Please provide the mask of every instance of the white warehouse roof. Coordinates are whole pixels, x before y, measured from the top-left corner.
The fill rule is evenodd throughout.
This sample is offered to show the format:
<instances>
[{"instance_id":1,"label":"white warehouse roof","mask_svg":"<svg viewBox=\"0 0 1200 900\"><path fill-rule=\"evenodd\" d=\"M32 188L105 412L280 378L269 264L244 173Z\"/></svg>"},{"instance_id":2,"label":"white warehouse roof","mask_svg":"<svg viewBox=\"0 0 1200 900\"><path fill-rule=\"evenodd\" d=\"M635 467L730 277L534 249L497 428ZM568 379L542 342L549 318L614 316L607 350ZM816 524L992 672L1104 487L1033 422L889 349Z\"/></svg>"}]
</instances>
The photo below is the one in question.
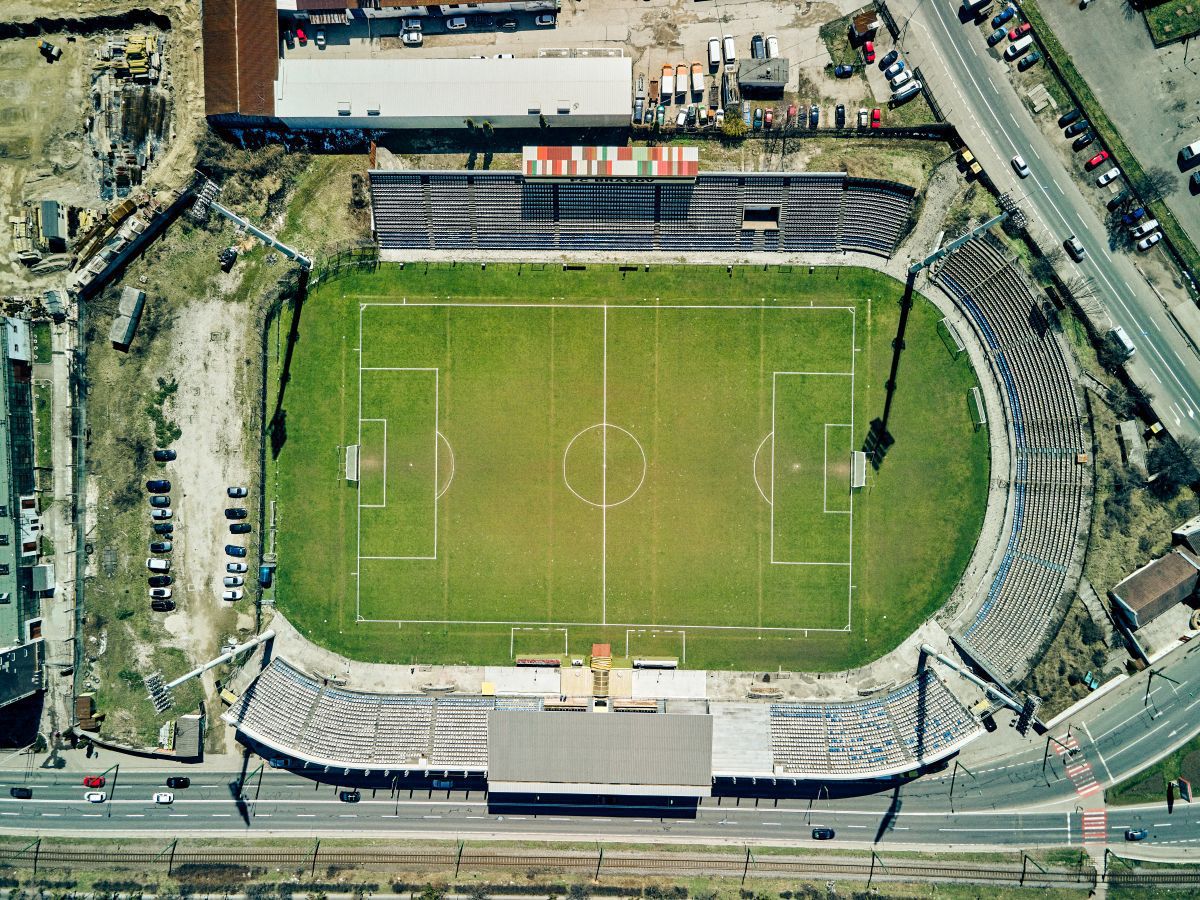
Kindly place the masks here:
<instances>
[{"instance_id":1,"label":"white warehouse roof","mask_svg":"<svg viewBox=\"0 0 1200 900\"><path fill-rule=\"evenodd\" d=\"M632 60L624 57L590 58L442 59L281 59L275 87L275 116L319 127L461 127L468 117L480 126L486 120L496 125L538 125L539 114L558 124L577 120L579 125L624 124L631 111Z\"/></svg>"}]
</instances>

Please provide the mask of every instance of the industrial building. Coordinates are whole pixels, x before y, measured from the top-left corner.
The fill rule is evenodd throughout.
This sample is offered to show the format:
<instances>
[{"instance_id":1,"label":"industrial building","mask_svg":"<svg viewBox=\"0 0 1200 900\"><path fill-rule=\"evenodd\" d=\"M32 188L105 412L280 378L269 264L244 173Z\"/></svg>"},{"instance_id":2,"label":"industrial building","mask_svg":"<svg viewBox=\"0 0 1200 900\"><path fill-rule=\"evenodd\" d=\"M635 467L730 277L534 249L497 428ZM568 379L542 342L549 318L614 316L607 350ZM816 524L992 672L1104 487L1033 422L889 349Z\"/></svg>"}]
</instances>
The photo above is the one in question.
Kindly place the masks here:
<instances>
[{"instance_id":1,"label":"industrial building","mask_svg":"<svg viewBox=\"0 0 1200 900\"><path fill-rule=\"evenodd\" d=\"M0 708L43 690L43 654L39 591L35 591L33 574L39 551L41 526L34 473L31 347L29 323L22 319L5 318L4 358L0 361L0 421L4 425L0 448Z\"/></svg>"}]
</instances>

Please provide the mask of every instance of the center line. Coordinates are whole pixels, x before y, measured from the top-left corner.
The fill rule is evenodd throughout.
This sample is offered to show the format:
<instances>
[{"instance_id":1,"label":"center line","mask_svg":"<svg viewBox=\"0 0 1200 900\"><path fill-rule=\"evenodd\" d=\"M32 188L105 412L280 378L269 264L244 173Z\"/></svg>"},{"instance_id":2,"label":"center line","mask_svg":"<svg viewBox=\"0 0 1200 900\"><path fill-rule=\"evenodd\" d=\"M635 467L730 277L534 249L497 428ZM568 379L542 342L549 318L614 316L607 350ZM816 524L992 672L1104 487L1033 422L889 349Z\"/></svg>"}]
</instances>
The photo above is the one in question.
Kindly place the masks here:
<instances>
[{"instance_id":1,"label":"center line","mask_svg":"<svg viewBox=\"0 0 1200 900\"><path fill-rule=\"evenodd\" d=\"M607 541L606 533L607 521L607 330L608 308L607 303L603 308L603 379L602 428L602 551L602 624L606 624L606 563Z\"/></svg>"}]
</instances>

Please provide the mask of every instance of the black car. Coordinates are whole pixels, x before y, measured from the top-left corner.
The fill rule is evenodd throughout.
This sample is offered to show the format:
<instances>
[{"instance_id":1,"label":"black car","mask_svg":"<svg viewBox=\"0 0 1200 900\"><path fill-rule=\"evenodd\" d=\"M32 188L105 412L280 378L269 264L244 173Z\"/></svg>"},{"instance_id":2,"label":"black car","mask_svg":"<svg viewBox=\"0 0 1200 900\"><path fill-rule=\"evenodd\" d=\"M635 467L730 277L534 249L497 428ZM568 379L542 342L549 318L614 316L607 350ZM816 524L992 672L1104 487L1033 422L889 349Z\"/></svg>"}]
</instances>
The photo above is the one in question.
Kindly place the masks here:
<instances>
[{"instance_id":1,"label":"black car","mask_svg":"<svg viewBox=\"0 0 1200 900\"><path fill-rule=\"evenodd\" d=\"M176 451L172 449L158 449L154 451L153 456L154 460L158 462L167 462L175 460L178 457Z\"/></svg>"},{"instance_id":2,"label":"black car","mask_svg":"<svg viewBox=\"0 0 1200 900\"><path fill-rule=\"evenodd\" d=\"M253 530L249 523L240 522L238 523L234 523L229 526L229 532L232 534L248 534Z\"/></svg>"},{"instance_id":3,"label":"black car","mask_svg":"<svg viewBox=\"0 0 1200 900\"><path fill-rule=\"evenodd\" d=\"M1088 131L1076 138L1072 145L1073 151L1078 151L1083 149L1093 143L1095 139L1093 132Z\"/></svg>"},{"instance_id":4,"label":"black car","mask_svg":"<svg viewBox=\"0 0 1200 900\"><path fill-rule=\"evenodd\" d=\"M170 507L170 498L165 495L157 494L149 497L149 503L152 508L166 508Z\"/></svg>"},{"instance_id":5,"label":"black car","mask_svg":"<svg viewBox=\"0 0 1200 900\"><path fill-rule=\"evenodd\" d=\"M153 530L156 534L163 535L169 535L173 533L173 524L169 522L157 522L153 524Z\"/></svg>"},{"instance_id":6,"label":"black car","mask_svg":"<svg viewBox=\"0 0 1200 900\"><path fill-rule=\"evenodd\" d=\"M818 827L812 829L812 838L815 840L830 840L835 837L835 833L832 828L824 827Z\"/></svg>"},{"instance_id":7,"label":"black car","mask_svg":"<svg viewBox=\"0 0 1200 900\"><path fill-rule=\"evenodd\" d=\"M687 110L686 119L687 127L694 128L697 122L698 114L695 105L690 105Z\"/></svg>"},{"instance_id":8,"label":"black car","mask_svg":"<svg viewBox=\"0 0 1200 900\"><path fill-rule=\"evenodd\" d=\"M169 553L173 550L173 542L168 540L161 541L152 541L150 544L150 553L160 554Z\"/></svg>"},{"instance_id":9,"label":"black car","mask_svg":"<svg viewBox=\"0 0 1200 900\"><path fill-rule=\"evenodd\" d=\"M1089 127L1089 122L1085 119L1079 119L1066 127L1064 133L1065 137L1074 137L1086 131Z\"/></svg>"},{"instance_id":10,"label":"black car","mask_svg":"<svg viewBox=\"0 0 1200 900\"><path fill-rule=\"evenodd\" d=\"M11 797L15 799L32 799L32 789L28 787L12 787L9 792Z\"/></svg>"},{"instance_id":11,"label":"black car","mask_svg":"<svg viewBox=\"0 0 1200 900\"><path fill-rule=\"evenodd\" d=\"M757 59L762 59L766 57L765 48L765 43L762 33L753 35L751 42L751 50L752 58Z\"/></svg>"},{"instance_id":12,"label":"black car","mask_svg":"<svg viewBox=\"0 0 1200 900\"><path fill-rule=\"evenodd\" d=\"M156 588L169 587L173 582L173 577L169 575L155 575L148 578L149 587Z\"/></svg>"},{"instance_id":13,"label":"black car","mask_svg":"<svg viewBox=\"0 0 1200 900\"><path fill-rule=\"evenodd\" d=\"M362 797L358 790L345 790L340 792L339 798L342 802L351 803L358 803Z\"/></svg>"},{"instance_id":14,"label":"black car","mask_svg":"<svg viewBox=\"0 0 1200 900\"><path fill-rule=\"evenodd\" d=\"M1116 211L1125 201L1129 199L1129 191L1124 190L1107 201L1106 206L1109 211Z\"/></svg>"},{"instance_id":15,"label":"black car","mask_svg":"<svg viewBox=\"0 0 1200 900\"><path fill-rule=\"evenodd\" d=\"M898 51L894 49L888 53L879 61L878 65L881 70L884 70L891 66L899 57Z\"/></svg>"},{"instance_id":16,"label":"black car","mask_svg":"<svg viewBox=\"0 0 1200 900\"><path fill-rule=\"evenodd\" d=\"M166 786L173 789L187 789L190 785L190 777L174 776L166 779Z\"/></svg>"},{"instance_id":17,"label":"black car","mask_svg":"<svg viewBox=\"0 0 1200 900\"><path fill-rule=\"evenodd\" d=\"M820 108L817 104L810 107L809 120L809 126L814 129L818 127L820 118Z\"/></svg>"},{"instance_id":18,"label":"black car","mask_svg":"<svg viewBox=\"0 0 1200 900\"><path fill-rule=\"evenodd\" d=\"M1065 127L1080 118L1081 114L1080 110L1076 108L1070 110L1059 117L1058 122L1059 127Z\"/></svg>"},{"instance_id":19,"label":"black car","mask_svg":"<svg viewBox=\"0 0 1200 900\"><path fill-rule=\"evenodd\" d=\"M171 489L171 485L170 481L162 479L151 480L146 483L146 487L149 492L155 494L164 494L169 493Z\"/></svg>"},{"instance_id":20,"label":"black car","mask_svg":"<svg viewBox=\"0 0 1200 900\"><path fill-rule=\"evenodd\" d=\"M151 610L157 612L169 612L175 610L175 604L171 599L156 598L151 601Z\"/></svg>"},{"instance_id":21,"label":"black car","mask_svg":"<svg viewBox=\"0 0 1200 900\"><path fill-rule=\"evenodd\" d=\"M246 508L227 508L225 511L225 517L232 520L237 519L246 519L248 515Z\"/></svg>"},{"instance_id":22,"label":"black car","mask_svg":"<svg viewBox=\"0 0 1200 900\"><path fill-rule=\"evenodd\" d=\"M844 104L837 104L835 111L835 122L836 128L840 129L845 127L846 119L846 110Z\"/></svg>"}]
</instances>

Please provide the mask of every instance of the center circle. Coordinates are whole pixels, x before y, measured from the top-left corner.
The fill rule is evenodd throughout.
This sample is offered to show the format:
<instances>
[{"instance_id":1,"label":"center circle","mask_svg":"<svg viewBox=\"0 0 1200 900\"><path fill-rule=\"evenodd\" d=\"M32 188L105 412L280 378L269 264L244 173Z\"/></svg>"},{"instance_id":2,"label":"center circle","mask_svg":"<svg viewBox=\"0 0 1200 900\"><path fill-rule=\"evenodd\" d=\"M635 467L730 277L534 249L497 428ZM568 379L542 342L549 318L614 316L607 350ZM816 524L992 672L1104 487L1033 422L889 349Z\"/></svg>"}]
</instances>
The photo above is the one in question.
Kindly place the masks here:
<instances>
[{"instance_id":1,"label":"center circle","mask_svg":"<svg viewBox=\"0 0 1200 900\"><path fill-rule=\"evenodd\" d=\"M593 425L577 433L568 444L563 454L563 479L569 491L585 503L602 509L617 506L629 501L643 485L647 471L647 459L641 444L631 432L617 425L609 423Z\"/></svg>"}]
</instances>

